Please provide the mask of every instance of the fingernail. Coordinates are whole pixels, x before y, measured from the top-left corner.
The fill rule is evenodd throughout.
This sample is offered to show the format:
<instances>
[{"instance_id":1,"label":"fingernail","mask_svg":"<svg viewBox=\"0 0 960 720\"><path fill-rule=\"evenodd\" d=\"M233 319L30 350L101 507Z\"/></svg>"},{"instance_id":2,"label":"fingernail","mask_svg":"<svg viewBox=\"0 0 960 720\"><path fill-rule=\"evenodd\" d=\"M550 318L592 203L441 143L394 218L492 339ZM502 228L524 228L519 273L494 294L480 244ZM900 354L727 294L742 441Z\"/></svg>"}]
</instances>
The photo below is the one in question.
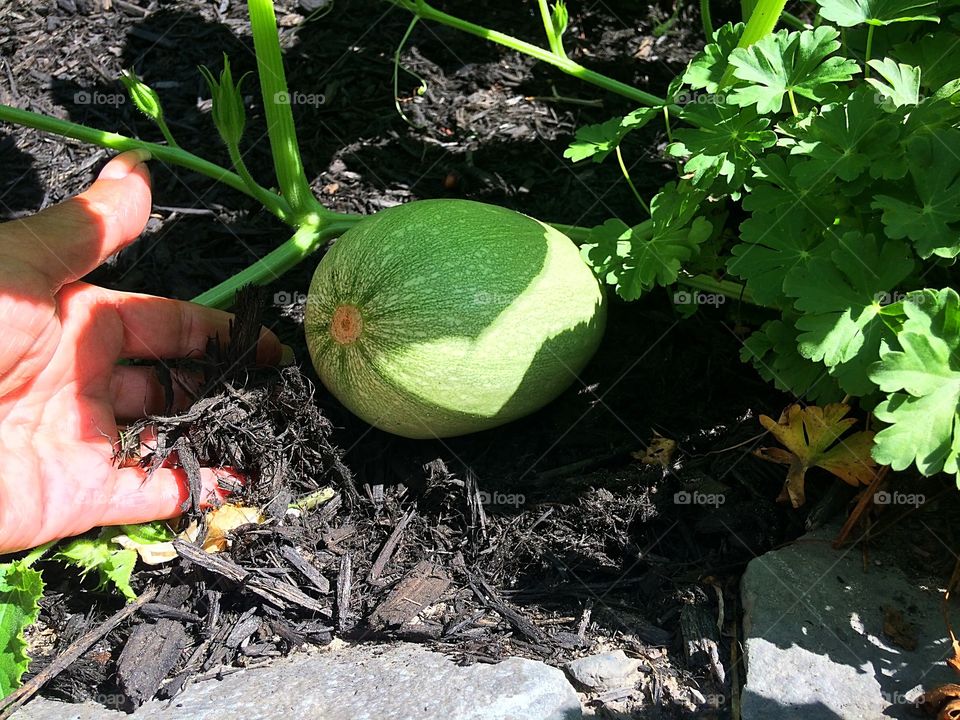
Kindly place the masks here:
<instances>
[{"instance_id":1,"label":"fingernail","mask_svg":"<svg viewBox=\"0 0 960 720\"><path fill-rule=\"evenodd\" d=\"M98 177L100 179L122 179L131 173L139 165L151 159L152 155L149 150L140 148L132 150L126 151L114 158L103 168Z\"/></svg>"},{"instance_id":2,"label":"fingernail","mask_svg":"<svg viewBox=\"0 0 960 720\"><path fill-rule=\"evenodd\" d=\"M295 361L295 356L293 348L285 344L281 344L281 358L279 364L281 367L286 366L293 365Z\"/></svg>"}]
</instances>

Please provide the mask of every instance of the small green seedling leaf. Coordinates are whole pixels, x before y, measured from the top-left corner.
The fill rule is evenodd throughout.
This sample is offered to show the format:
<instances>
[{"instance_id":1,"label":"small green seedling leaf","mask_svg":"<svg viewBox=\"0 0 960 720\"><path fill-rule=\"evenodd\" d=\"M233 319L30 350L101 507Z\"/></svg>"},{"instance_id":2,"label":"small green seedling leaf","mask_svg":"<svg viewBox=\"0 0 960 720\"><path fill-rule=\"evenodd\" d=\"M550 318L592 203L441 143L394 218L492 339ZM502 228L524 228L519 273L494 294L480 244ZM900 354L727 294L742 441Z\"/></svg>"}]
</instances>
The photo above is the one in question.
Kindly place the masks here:
<instances>
[{"instance_id":1,"label":"small green seedling leaf","mask_svg":"<svg viewBox=\"0 0 960 720\"><path fill-rule=\"evenodd\" d=\"M933 132L915 135L907 144L910 176L915 194L913 198L905 186L899 198L881 193L876 196L871 207L882 210L882 220L886 235L893 239L908 238L913 241L916 253L925 259L934 255L945 258L952 258L960 254L960 131L952 129L940 129Z\"/></svg>"},{"instance_id":2,"label":"small green seedling leaf","mask_svg":"<svg viewBox=\"0 0 960 720\"><path fill-rule=\"evenodd\" d=\"M817 0L820 7L820 16L842 27L851 27L861 24L881 26L899 22L921 21L940 22L935 12L937 5L936 0Z\"/></svg>"},{"instance_id":3,"label":"small green seedling leaf","mask_svg":"<svg viewBox=\"0 0 960 720\"><path fill-rule=\"evenodd\" d=\"M83 536L69 542L53 558L75 565L81 569L81 577L96 569L99 579L99 588L104 589L110 583L129 600L133 600L137 597L130 584L130 580L137 558L137 553L133 550L120 548L110 541L122 532L118 527L101 528L97 536Z\"/></svg>"},{"instance_id":4,"label":"small green seedling leaf","mask_svg":"<svg viewBox=\"0 0 960 720\"><path fill-rule=\"evenodd\" d=\"M43 584L40 573L21 562L0 564L0 699L7 696L20 685L21 678L28 668L30 659L26 651L26 644L23 633L25 629L36 621L39 614L38 602L42 596Z\"/></svg>"},{"instance_id":5,"label":"small green seedling leaf","mask_svg":"<svg viewBox=\"0 0 960 720\"><path fill-rule=\"evenodd\" d=\"M836 83L845 82L861 70L855 61L837 56L829 57L840 47L838 31L830 27L822 26L813 30L789 33L785 30L768 35L747 49L739 48L730 53L730 61L735 77L749 84L743 87L736 87L731 92L730 101L741 106L756 105L760 114L779 113L786 95L795 93L816 101L824 100L826 90L833 89Z\"/></svg>"},{"instance_id":6,"label":"small green seedling leaf","mask_svg":"<svg viewBox=\"0 0 960 720\"><path fill-rule=\"evenodd\" d=\"M876 78L867 78L866 81L870 84L887 100L895 107L912 106L918 105L920 101L919 91L921 82L921 72L920 67L899 63L889 57L882 60L869 60L867 64L885 79L886 83Z\"/></svg>"},{"instance_id":7,"label":"small green seedling leaf","mask_svg":"<svg viewBox=\"0 0 960 720\"><path fill-rule=\"evenodd\" d=\"M895 470L903 470L913 463L924 476L946 471L955 475L960 486L960 297L951 287L938 291L927 290L909 294L902 304L906 317L895 344L883 345L878 363L872 368L871 379L889 396L875 408L876 418L891 425L877 433L873 456L879 463L888 464Z\"/></svg>"}]
</instances>

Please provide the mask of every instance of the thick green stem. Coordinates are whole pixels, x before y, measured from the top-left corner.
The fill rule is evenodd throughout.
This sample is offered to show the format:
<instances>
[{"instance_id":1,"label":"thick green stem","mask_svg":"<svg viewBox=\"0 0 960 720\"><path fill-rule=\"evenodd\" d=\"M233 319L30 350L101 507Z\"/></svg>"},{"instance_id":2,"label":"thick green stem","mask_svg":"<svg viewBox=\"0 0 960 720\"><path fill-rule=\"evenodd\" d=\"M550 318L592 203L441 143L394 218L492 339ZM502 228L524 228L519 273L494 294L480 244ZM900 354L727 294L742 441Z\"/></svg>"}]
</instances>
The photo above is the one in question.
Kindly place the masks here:
<instances>
[{"instance_id":1,"label":"thick green stem","mask_svg":"<svg viewBox=\"0 0 960 720\"><path fill-rule=\"evenodd\" d=\"M291 106L291 98L286 81L276 20L272 0L249 0L248 5L254 42L260 84L272 153L278 182L282 192L296 215L300 216L312 212L319 212L321 207L312 194L303 166L297 141Z\"/></svg>"},{"instance_id":2,"label":"thick green stem","mask_svg":"<svg viewBox=\"0 0 960 720\"><path fill-rule=\"evenodd\" d=\"M144 141L24 110L0 104L0 120L78 140L120 152L133 149L147 149L155 159L164 163L185 167L231 187L262 202L268 210L284 221L289 221L290 208L285 199L269 191L262 197L257 197L240 176L222 167L181 149Z\"/></svg>"},{"instance_id":3,"label":"thick green stem","mask_svg":"<svg viewBox=\"0 0 960 720\"><path fill-rule=\"evenodd\" d=\"M362 218L358 217L353 219L342 219L322 226L316 222L306 222L297 229L293 236L271 252L242 271L207 291L193 298L193 302L210 307L223 309L232 306L237 289L248 284L261 285L270 283L324 245L328 240L341 234Z\"/></svg>"},{"instance_id":4,"label":"thick green stem","mask_svg":"<svg viewBox=\"0 0 960 720\"><path fill-rule=\"evenodd\" d=\"M871 58L875 26L871 24L868 28L866 42L864 62L865 68L864 77L869 77L871 69L869 62Z\"/></svg>"},{"instance_id":5,"label":"thick green stem","mask_svg":"<svg viewBox=\"0 0 960 720\"><path fill-rule=\"evenodd\" d=\"M700 0L700 7L702 23L705 35L705 39L707 43L711 42L714 32L710 7L709 0Z\"/></svg>"},{"instance_id":6,"label":"thick green stem","mask_svg":"<svg viewBox=\"0 0 960 720\"><path fill-rule=\"evenodd\" d=\"M786 0L758 0L755 5L746 25L738 47L743 48L749 47L773 31L785 7Z\"/></svg>"},{"instance_id":7,"label":"thick green stem","mask_svg":"<svg viewBox=\"0 0 960 720\"><path fill-rule=\"evenodd\" d=\"M549 47L552 53L559 55L563 54L558 45L558 39L554 30L551 16L547 0L537 0Z\"/></svg>"},{"instance_id":8,"label":"thick green stem","mask_svg":"<svg viewBox=\"0 0 960 720\"><path fill-rule=\"evenodd\" d=\"M257 183L249 171L237 146L228 144L227 149L233 166L237 172L249 189L252 196L266 206L277 196Z\"/></svg>"},{"instance_id":9,"label":"thick green stem","mask_svg":"<svg viewBox=\"0 0 960 720\"><path fill-rule=\"evenodd\" d=\"M785 7L786 0L757 0L754 4L737 47L742 48L749 47L772 32ZM725 72L720 83L721 87L729 84L733 77L734 66L730 65Z\"/></svg>"},{"instance_id":10,"label":"thick green stem","mask_svg":"<svg viewBox=\"0 0 960 720\"><path fill-rule=\"evenodd\" d=\"M677 280L678 284L694 289L720 295L760 307L752 298L744 286L735 282L726 280L720 280L708 275L701 275L691 276L680 276Z\"/></svg>"}]
</instances>

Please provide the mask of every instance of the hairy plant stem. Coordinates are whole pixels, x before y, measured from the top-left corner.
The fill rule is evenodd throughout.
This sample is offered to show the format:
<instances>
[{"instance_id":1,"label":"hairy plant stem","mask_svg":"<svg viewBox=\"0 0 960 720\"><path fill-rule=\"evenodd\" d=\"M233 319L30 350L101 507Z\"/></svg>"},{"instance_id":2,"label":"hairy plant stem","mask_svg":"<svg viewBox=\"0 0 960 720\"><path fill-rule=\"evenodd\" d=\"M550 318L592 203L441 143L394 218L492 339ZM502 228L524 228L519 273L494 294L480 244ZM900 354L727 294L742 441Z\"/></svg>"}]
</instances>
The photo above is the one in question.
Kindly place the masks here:
<instances>
[{"instance_id":1,"label":"hairy plant stem","mask_svg":"<svg viewBox=\"0 0 960 720\"><path fill-rule=\"evenodd\" d=\"M562 55L564 54L558 43L558 39L554 31L553 24L547 0L538 0L539 11L542 19L549 48L551 52L557 55Z\"/></svg>"},{"instance_id":2,"label":"hairy plant stem","mask_svg":"<svg viewBox=\"0 0 960 720\"><path fill-rule=\"evenodd\" d=\"M341 221L321 224L319 217L303 223L290 238L265 256L240 272L194 298L192 302L211 307L223 309L229 307L233 302L237 289L248 284L263 285L273 281L325 244L328 240L341 234L357 221Z\"/></svg>"},{"instance_id":3,"label":"hairy plant stem","mask_svg":"<svg viewBox=\"0 0 960 720\"><path fill-rule=\"evenodd\" d=\"M291 100L285 76L277 26L272 0L248 0L248 4L262 97L276 174L282 192L296 216L325 210L313 196L301 160L292 113Z\"/></svg>"},{"instance_id":4,"label":"hairy plant stem","mask_svg":"<svg viewBox=\"0 0 960 720\"><path fill-rule=\"evenodd\" d=\"M164 163L181 166L211 178L258 200L271 212L285 222L289 222L292 214L290 206L284 198L258 185L263 194L256 194L238 174L177 147L171 147L141 140L24 110L0 104L0 120L78 140L120 152L133 149L147 149L152 157Z\"/></svg>"},{"instance_id":5,"label":"hairy plant stem","mask_svg":"<svg viewBox=\"0 0 960 720\"><path fill-rule=\"evenodd\" d=\"M700 0L700 6L701 18L706 42L709 43L712 39L714 31L710 6L710 0Z\"/></svg>"}]
</instances>

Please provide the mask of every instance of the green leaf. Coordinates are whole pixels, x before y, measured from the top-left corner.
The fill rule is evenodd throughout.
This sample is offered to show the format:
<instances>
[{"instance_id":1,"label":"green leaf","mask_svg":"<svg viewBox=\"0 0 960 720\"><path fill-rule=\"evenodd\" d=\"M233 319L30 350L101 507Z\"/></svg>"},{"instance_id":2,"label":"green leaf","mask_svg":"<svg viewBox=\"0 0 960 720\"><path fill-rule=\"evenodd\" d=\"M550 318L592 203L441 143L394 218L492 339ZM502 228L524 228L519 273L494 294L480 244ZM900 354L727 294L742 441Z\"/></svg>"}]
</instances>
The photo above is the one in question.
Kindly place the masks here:
<instances>
[{"instance_id":1,"label":"green leaf","mask_svg":"<svg viewBox=\"0 0 960 720\"><path fill-rule=\"evenodd\" d=\"M933 255L945 258L952 258L960 254L960 130L942 129L930 133L920 134L910 138L906 147L913 193L901 184L902 192L899 197L882 194L876 195L871 207L882 211L882 220L886 235L893 239L908 238L913 241L917 254L925 259Z\"/></svg>"},{"instance_id":2,"label":"green leaf","mask_svg":"<svg viewBox=\"0 0 960 720\"><path fill-rule=\"evenodd\" d=\"M939 29L935 32L894 46L896 57L900 60L922 69L921 85L928 90L938 89L950 81L960 77L960 53L957 46L958 37L956 32L948 29Z\"/></svg>"},{"instance_id":3,"label":"green leaf","mask_svg":"<svg viewBox=\"0 0 960 720\"><path fill-rule=\"evenodd\" d=\"M912 106L918 105L920 101L919 95L921 72L920 67L899 63L889 57L882 60L868 60L868 65L880 74L887 82L874 78L866 78L867 82L877 89L879 93L895 107Z\"/></svg>"},{"instance_id":4,"label":"green leaf","mask_svg":"<svg viewBox=\"0 0 960 720\"><path fill-rule=\"evenodd\" d=\"M604 123L584 126L576 130L575 139L564 152L564 157L575 163L590 158L595 162L601 162L609 153L613 152L628 132L644 127L659 112L658 108L643 107L636 110L621 118L614 118Z\"/></svg>"},{"instance_id":5,"label":"green leaf","mask_svg":"<svg viewBox=\"0 0 960 720\"><path fill-rule=\"evenodd\" d=\"M618 294L626 300L636 300L644 292L657 285L666 286L676 282L683 263L694 257L702 243L711 236L712 226L704 217L694 217L705 196L684 186L680 190L671 182L651 200L652 222L630 227L618 220L610 220L595 229L589 242L582 247L582 254L597 274L604 278L606 283L615 286Z\"/></svg>"},{"instance_id":6,"label":"green leaf","mask_svg":"<svg viewBox=\"0 0 960 720\"><path fill-rule=\"evenodd\" d=\"M795 267L787 273L784 283L784 292L795 299L795 307L803 313L797 321L799 351L805 357L832 366L852 361L863 348L868 328L875 323L882 329L883 322L879 315L881 297L899 284L914 269L912 254L905 244L894 242L879 243L873 235L849 232L840 237L832 234L815 251L809 261Z\"/></svg>"},{"instance_id":7,"label":"green leaf","mask_svg":"<svg viewBox=\"0 0 960 720\"><path fill-rule=\"evenodd\" d=\"M751 192L744 197L743 207L753 214L740 225L740 243L733 247L726 267L730 273L745 280L747 289L753 299L763 305L774 307L784 304L783 282L787 272L794 267L809 260L814 247L821 242L824 230L832 223L831 205L821 196L816 195L822 188L799 188L790 174L799 162L791 157L788 162L776 155L769 155L758 163L756 179Z\"/></svg>"},{"instance_id":8,"label":"green leaf","mask_svg":"<svg viewBox=\"0 0 960 720\"><path fill-rule=\"evenodd\" d=\"M824 100L824 91L833 89L836 83L847 81L860 70L855 61L840 57L828 57L840 47L838 31L830 27L822 26L813 30L789 33L785 30L768 35L750 47L735 49L729 57L735 77L750 84L732 89L729 101L741 106L756 105L760 114L779 113L787 93L795 93L816 101Z\"/></svg>"},{"instance_id":9,"label":"green leaf","mask_svg":"<svg viewBox=\"0 0 960 720\"><path fill-rule=\"evenodd\" d=\"M871 377L889 397L875 409L876 418L891 425L876 435L873 456L880 463L888 464L895 470L901 470L914 463L924 476L943 471L955 474L960 485L960 347L960 297L954 289L947 288L939 291L928 290L908 296L903 306L907 318L897 336L898 349L884 345L879 362L874 367Z\"/></svg>"},{"instance_id":10,"label":"green leaf","mask_svg":"<svg viewBox=\"0 0 960 720\"><path fill-rule=\"evenodd\" d=\"M867 170L875 177L894 179L903 177L907 170L907 161L898 143L902 125L897 118L884 111L876 101L876 94L868 87L860 85L845 102L827 105L796 131L796 143L791 149L791 154L806 156L810 161L796 166L795 175L800 185L806 187L820 186L837 177L849 184Z\"/></svg>"},{"instance_id":11,"label":"green leaf","mask_svg":"<svg viewBox=\"0 0 960 720\"><path fill-rule=\"evenodd\" d=\"M801 356L797 350L797 330L782 319L767 322L746 340L740 354L742 361L753 364L760 376L780 389L818 404L824 404L839 401L844 395L822 365Z\"/></svg>"},{"instance_id":12,"label":"green leaf","mask_svg":"<svg viewBox=\"0 0 960 720\"><path fill-rule=\"evenodd\" d=\"M936 12L936 0L817 0L820 7L820 15L825 19L842 27L851 27L861 24L880 26L898 22L919 21L940 22Z\"/></svg>"},{"instance_id":13,"label":"green leaf","mask_svg":"<svg viewBox=\"0 0 960 720\"><path fill-rule=\"evenodd\" d=\"M694 90L703 89L710 93L716 93L723 84L723 80L728 68L728 59L732 51L737 48L745 25L741 22L734 25L727 23L719 28L714 32L712 42L705 46L703 50L691 60L682 77L684 82Z\"/></svg>"},{"instance_id":14,"label":"green leaf","mask_svg":"<svg viewBox=\"0 0 960 720\"><path fill-rule=\"evenodd\" d=\"M42 597L43 583L39 572L28 567L22 562L0 564L0 699L8 695L19 686L23 674L28 668L30 659L26 652L26 644L23 634L26 627L36 622L39 612L38 600Z\"/></svg>"},{"instance_id":15,"label":"green leaf","mask_svg":"<svg viewBox=\"0 0 960 720\"><path fill-rule=\"evenodd\" d=\"M81 569L81 578L94 569L98 572L100 590L111 584L129 600L137 599L130 583L130 578L137 559L137 551L121 548L110 541L122 532L119 527L102 528L97 537L83 536L71 541L56 554L54 558L75 565Z\"/></svg>"},{"instance_id":16,"label":"green leaf","mask_svg":"<svg viewBox=\"0 0 960 720\"><path fill-rule=\"evenodd\" d=\"M590 158L595 162L601 162L619 143L621 138L620 129L621 118L614 118L601 124L589 125L578 128L575 133L575 139L564 152L563 156L575 163Z\"/></svg>"},{"instance_id":17,"label":"green leaf","mask_svg":"<svg viewBox=\"0 0 960 720\"><path fill-rule=\"evenodd\" d=\"M703 116L711 121L700 128L690 129L683 128L675 130L673 134L675 141L666 147L668 155L687 159L684 166L684 173L689 176L692 184L705 190L709 188L717 178L721 178L727 192L739 189L756 157L777 143L777 135L769 129L770 119L758 117L752 108L743 109L719 105L706 105L702 107Z\"/></svg>"}]
</instances>

